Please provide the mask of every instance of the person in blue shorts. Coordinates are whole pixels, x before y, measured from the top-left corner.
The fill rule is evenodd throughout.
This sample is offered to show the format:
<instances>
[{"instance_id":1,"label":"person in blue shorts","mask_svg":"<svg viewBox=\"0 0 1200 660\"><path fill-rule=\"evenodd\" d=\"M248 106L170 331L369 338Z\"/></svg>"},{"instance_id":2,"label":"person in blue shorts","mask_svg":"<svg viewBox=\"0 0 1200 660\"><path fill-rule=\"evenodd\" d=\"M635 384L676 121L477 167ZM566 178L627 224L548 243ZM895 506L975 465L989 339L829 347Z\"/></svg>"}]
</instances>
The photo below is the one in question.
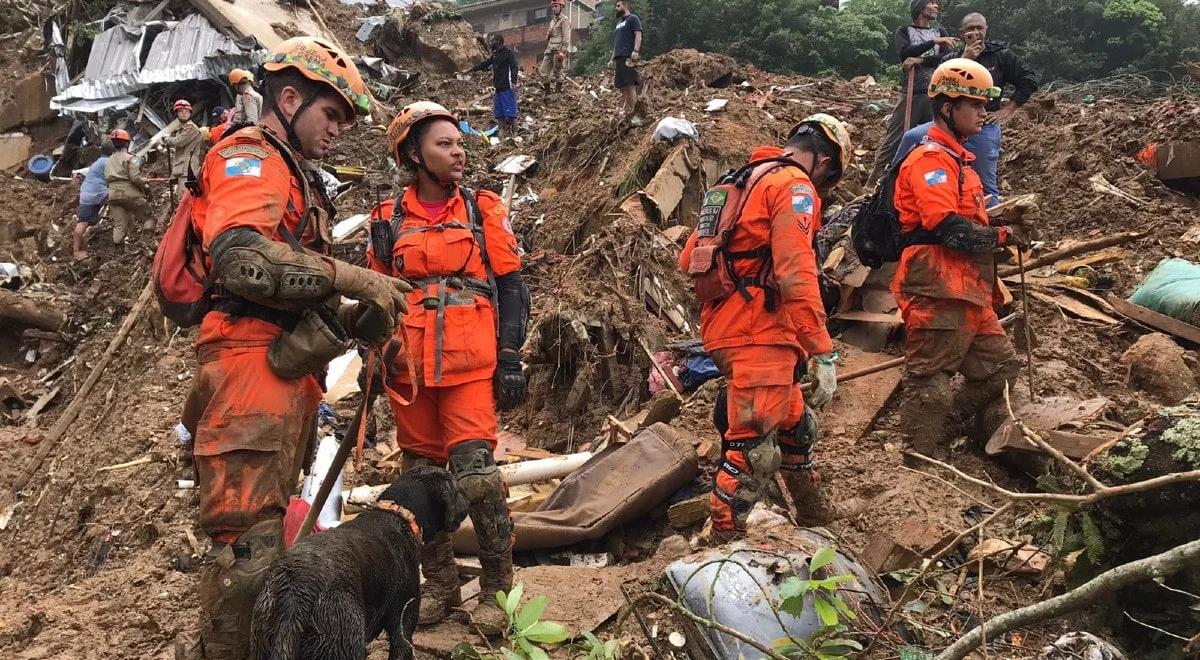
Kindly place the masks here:
<instances>
[{"instance_id":1,"label":"person in blue shorts","mask_svg":"<svg viewBox=\"0 0 1200 660\"><path fill-rule=\"evenodd\" d=\"M481 71L490 67L492 71L495 90L494 107L494 115L499 124L501 133L508 136L513 136L517 133L518 104L516 85L519 75L519 71L516 57L512 49L506 46L503 36L494 33L490 40L493 55L468 71L473 72Z\"/></svg>"},{"instance_id":2,"label":"person in blue shorts","mask_svg":"<svg viewBox=\"0 0 1200 660\"><path fill-rule=\"evenodd\" d=\"M112 152L112 147L106 143L102 148L100 157L89 166L80 188L78 213L73 235L73 258L77 261L87 258L88 254L82 247L87 229L98 224L103 206L107 203L108 191L105 175L105 166Z\"/></svg>"}]
</instances>

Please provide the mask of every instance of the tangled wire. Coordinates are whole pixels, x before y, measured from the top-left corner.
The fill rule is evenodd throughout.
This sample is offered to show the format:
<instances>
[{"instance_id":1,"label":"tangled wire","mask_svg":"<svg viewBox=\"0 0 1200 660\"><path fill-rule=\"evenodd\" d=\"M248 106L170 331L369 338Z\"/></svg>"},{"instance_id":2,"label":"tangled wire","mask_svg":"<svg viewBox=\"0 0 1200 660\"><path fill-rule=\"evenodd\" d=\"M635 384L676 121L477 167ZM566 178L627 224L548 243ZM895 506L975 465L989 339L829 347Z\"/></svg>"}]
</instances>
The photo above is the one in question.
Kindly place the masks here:
<instances>
[{"instance_id":1,"label":"tangled wire","mask_svg":"<svg viewBox=\"0 0 1200 660\"><path fill-rule=\"evenodd\" d=\"M1200 81L1190 76L1177 77L1166 71L1150 71L1142 73L1122 74L1096 80L1074 83L1058 81L1047 84L1044 88L1045 93L1052 93L1067 100L1087 102L1091 99L1102 98L1200 98Z\"/></svg>"}]
</instances>

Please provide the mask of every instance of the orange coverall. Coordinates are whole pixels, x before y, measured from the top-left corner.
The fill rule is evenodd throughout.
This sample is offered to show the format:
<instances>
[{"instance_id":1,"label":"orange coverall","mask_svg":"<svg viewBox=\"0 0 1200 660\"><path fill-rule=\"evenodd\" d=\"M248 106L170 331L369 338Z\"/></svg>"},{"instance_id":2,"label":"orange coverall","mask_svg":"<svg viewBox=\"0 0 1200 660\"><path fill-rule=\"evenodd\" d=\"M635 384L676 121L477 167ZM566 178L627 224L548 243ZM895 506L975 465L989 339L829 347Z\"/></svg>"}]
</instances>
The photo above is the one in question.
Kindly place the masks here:
<instances>
[{"instance_id":1,"label":"orange coverall","mask_svg":"<svg viewBox=\"0 0 1200 660\"><path fill-rule=\"evenodd\" d=\"M214 540L230 544L256 523L273 518L283 519L312 432L322 389L314 376L286 380L275 375L266 362L269 344L283 331L278 325L252 317L233 317L218 310L205 315L196 340L198 370L186 408L198 416L194 445L200 500L200 527ZM202 194L194 200L193 222L207 250L216 237L230 228L247 227L280 242L284 240L277 230L281 223L294 233L307 206L302 189L275 148L261 136L259 128L249 127L226 136L207 154L199 177ZM312 248L323 230L310 221L299 241Z\"/></svg>"},{"instance_id":2,"label":"orange coverall","mask_svg":"<svg viewBox=\"0 0 1200 660\"><path fill-rule=\"evenodd\" d=\"M407 452L432 460L436 465L445 465L452 446L471 440L484 440L495 449L497 420L492 380L497 366L497 311L487 287L488 276L475 233L470 228L466 203L458 192L450 199L438 218L431 218L418 200L415 185L408 187L399 203L405 215L397 233L390 261L382 263L370 249L367 263L378 272L409 279L415 286L408 299L409 309L401 327L408 350L407 360L412 361L417 381L416 401L406 407L391 399L397 430L397 444ZM476 194L483 222L483 238L495 278L520 270L516 238L508 224L507 211L497 195L484 189ZM390 386L402 395L410 389L407 363L388 365Z\"/></svg>"},{"instance_id":3,"label":"orange coverall","mask_svg":"<svg viewBox=\"0 0 1200 660\"><path fill-rule=\"evenodd\" d=\"M951 409L969 417L1002 392L1005 381L1015 373L1014 350L992 307L1003 300L996 282L995 259L992 250L968 253L937 244L909 246L902 254L892 285L906 328L905 401L901 408L901 423L919 452L933 451L945 433L945 423ZM895 201L903 233L919 230L933 231L951 214L960 215L977 224L989 226L982 183L970 164L974 157L951 135L935 125L928 133L931 142L915 149L902 163L896 184ZM953 401L949 385L952 374L961 372L968 382Z\"/></svg>"},{"instance_id":4,"label":"orange coverall","mask_svg":"<svg viewBox=\"0 0 1200 660\"><path fill-rule=\"evenodd\" d=\"M705 303L701 310L701 339L727 381L729 429L725 436L724 461L716 479L711 500L714 529L725 531L745 528L746 518L761 488L774 474L754 474L746 453L778 430L784 470L811 466L808 448L791 441L788 432L799 425L806 410L799 383L794 382L795 367L811 356L831 352L834 346L825 326L826 319L820 293L813 237L820 227L821 201L809 177L797 167L782 167L762 177L749 193L742 214L726 246L730 252L750 251L769 245L776 284L776 309L767 311L767 291L760 287L749 287L749 302L737 293L715 303ZM761 259L733 260L734 272L739 276L752 276L762 265ZM782 148L766 146L755 149L751 161L782 156ZM686 273L697 238L694 233L680 254L680 268Z\"/></svg>"}]
</instances>

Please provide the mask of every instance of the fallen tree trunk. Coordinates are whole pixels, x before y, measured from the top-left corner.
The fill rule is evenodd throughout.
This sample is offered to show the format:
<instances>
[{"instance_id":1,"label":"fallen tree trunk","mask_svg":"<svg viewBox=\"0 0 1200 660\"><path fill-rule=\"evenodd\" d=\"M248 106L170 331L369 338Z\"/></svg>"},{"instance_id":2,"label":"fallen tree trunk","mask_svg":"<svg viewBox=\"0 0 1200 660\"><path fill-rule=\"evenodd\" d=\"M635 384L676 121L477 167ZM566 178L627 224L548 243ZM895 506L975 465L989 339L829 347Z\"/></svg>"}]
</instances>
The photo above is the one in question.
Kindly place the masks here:
<instances>
[{"instance_id":1,"label":"fallen tree trunk","mask_svg":"<svg viewBox=\"0 0 1200 660\"><path fill-rule=\"evenodd\" d=\"M1118 566L1101 574L1083 585L1059 596L1002 614L977 627L961 638L937 656L936 660L961 660L979 645L986 629L987 638L994 639L1012 630L1051 618L1098 603L1102 596L1142 581L1167 577L1200 560L1200 540L1195 540L1160 554Z\"/></svg>"},{"instance_id":2,"label":"fallen tree trunk","mask_svg":"<svg viewBox=\"0 0 1200 660\"><path fill-rule=\"evenodd\" d=\"M1027 271L1068 258L1140 239L1147 236L1149 232L1138 232L1134 231L1113 235L1093 240L1076 243L1029 260L1025 265L1025 270ZM998 270L998 277L1007 277L1019 274L1020 266L1009 266Z\"/></svg>"},{"instance_id":3,"label":"fallen tree trunk","mask_svg":"<svg viewBox=\"0 0 1200 660\"><path fill-rule=\"evenodd\" d=\"M152 296L154 283L150 281L146 285L135 304L126 317L111 341L68 407L57 420L55 424L41 442L38 453L22 475L0 497L0 519L15 502L18 493L25 488L46 458L65 435L80 413L93 389L119 349L123 344Z\"/></svg>"},{"instance_id":4,"label":"fallen tree trunk","mask_svg":"<svg viewBox=\"0 0 1200 660\"><path fill-rule=\"evenodd\" d=\"M66 323L66 315L59 309L43 301L36 301L25 296L6 289L0 288L0 320L11 321L25 326L48 331L57 331Z\"/></svg>"}]
</instances>

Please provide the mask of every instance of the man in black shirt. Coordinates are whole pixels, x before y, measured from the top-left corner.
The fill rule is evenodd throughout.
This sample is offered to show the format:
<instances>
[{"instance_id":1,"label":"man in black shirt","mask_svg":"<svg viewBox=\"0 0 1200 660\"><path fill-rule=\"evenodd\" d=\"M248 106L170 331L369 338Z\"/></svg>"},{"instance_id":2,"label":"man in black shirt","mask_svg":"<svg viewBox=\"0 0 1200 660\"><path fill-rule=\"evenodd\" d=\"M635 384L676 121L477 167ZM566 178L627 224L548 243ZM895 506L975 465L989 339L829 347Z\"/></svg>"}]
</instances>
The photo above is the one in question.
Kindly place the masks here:
<instances>
[{"instance_id":1,"label":"man in black shirt","mask_svg":"<svg viewBox=\"0 0 1200 660\"><path fill-rule=\"evenodd\" d=\"M893 37L893 48L904 70L899 101L891 117L883 143L877 150L874 165L868 180L868 185L875 183L892 160L896 152L903 134L911 126L931 121L932 117L930 104L924 100L931 76L946 54L957 46L959 40L950 36L945 29L931 25L939 16L940 8L937 0L913 0L910 6L912 25L898 27ZM907 126L904 120L910 112L911 116ZM907 89L912 89L914 98L910 98Z\"/></svg>"},{"instance_id":2,"label":"man in black shirt","mask_svg":"<svg viewBox=\"0 0 1200 660\"><path fill-rule=\"evenodd\" d=\"M505 46L504 38L498 34L493 34L490 40L492 51L491 57L472 68L468 72L478 72L490 67L493 74L493 82L495 89L494 114L503 135L513 136L517 133L518 103L515 87L519 76L517 59L511 48Z\"/></svg>"},{"instance_id":3,"label":"man in black shirt","mask_svg":"<svg viewBox=\"0 0 1200 660\"><path fill-rule=\"evenodd\" d=\"M615 86L621 93L624 116L635 126L642 126L643 120L637 111L638 95L640 81L638 71L634 66L639 62L642 39L642 25L639 17L632 13L631 0L619 0L616 6L617 18L614 33L614 47L610 65L615 67Z\"/></svg>"},{"instance_id":4,"label":"man in black shirt","mask_svg":"<svg viewBox=\"0 0 1200 660\"><path fill-rule=\"evenodd\" d=\"M961 52L951 52L945 58L963 57L977 61L991 72L995 86L1003 90L1008 86L1013 89L1010 99L997 98L989 101L986 107L988 114L983 130L967 139L963 145L976 157L971 164L983 182L985 194L989 197L988 205L993 206L1002 202L998 184L998 165L1001 152L1001 125L1038 90L1039 81L1036 73L1005 43L987 40L987 21L981 13L971 13L964 17L960 26L960 32L965 44ZM910 129L903 136L893 164L923 139L932 123L926 123Z\"/></svg>"}]
</instances>

